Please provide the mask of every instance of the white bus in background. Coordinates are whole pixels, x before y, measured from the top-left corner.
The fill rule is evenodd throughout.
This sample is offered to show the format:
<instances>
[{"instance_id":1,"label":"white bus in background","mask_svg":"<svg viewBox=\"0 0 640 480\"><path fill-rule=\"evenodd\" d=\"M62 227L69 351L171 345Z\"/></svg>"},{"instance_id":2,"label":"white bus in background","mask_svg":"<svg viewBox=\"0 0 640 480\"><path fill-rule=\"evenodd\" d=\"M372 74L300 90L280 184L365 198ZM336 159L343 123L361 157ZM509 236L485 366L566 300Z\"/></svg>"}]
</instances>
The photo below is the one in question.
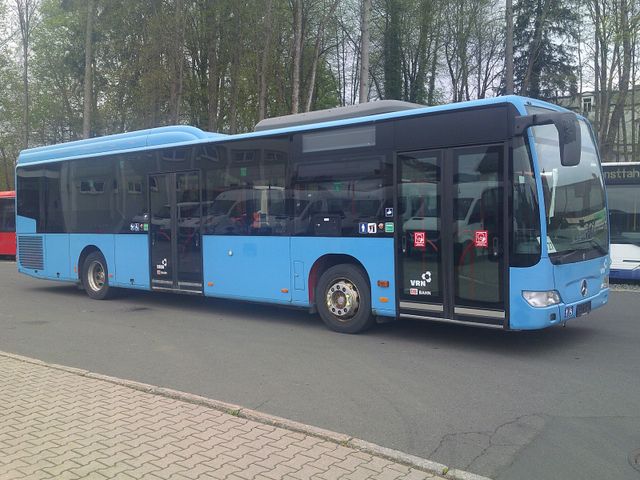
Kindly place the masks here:
<instances>
[{"instance_id":1,"label":"white bus in background","mask_svg":"<svg viewBox=\"0 0 640 480\"><path fill-rule=\"evenodd\" d=\"M612 263L610 277L615 279L640 280L640 162L602 163L608 200L608 205L610 220L610 238L611 248L610 253Z\"/></svg>"}]
</instances>

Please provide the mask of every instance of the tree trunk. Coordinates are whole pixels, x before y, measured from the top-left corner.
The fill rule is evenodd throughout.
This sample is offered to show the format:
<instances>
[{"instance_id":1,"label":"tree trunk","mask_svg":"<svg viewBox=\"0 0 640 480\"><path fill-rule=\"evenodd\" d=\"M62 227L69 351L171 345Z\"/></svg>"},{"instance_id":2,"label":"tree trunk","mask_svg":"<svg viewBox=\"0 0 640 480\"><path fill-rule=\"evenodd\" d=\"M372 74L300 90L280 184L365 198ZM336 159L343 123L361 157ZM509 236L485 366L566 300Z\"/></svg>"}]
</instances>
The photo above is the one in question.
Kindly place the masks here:
<instances>
[{"instance_id":1,"label":"tree trunk","mask_svg":"<svg viewBox=\"0 0 640 480\"><path fill-rule=\"evenodd\" d=\"M175 9L173 46L172 79L170 97L170 123L177 124L179 119L183 85L184 47L185 18L183 4L183 0L175 0Z\"/></svg>"},{"instance_id":2,"label":"tree trunk","mask_svg":"<svg viewBox=\"0 0 640 480\"><path fill-rule=\"evenodd\" d=\"M401 48L401 24L400 12L401 6L398 0L386 0L386 22L384 34L384 99L402 99L402 94Z\"/></svg>"},{"instance_id":3,"label":"tree trunk","mask_svg":"<svg viewBox=\"0 0 640 480\"><path fill-rule=\"evenodd\" d=\"M609 149L613 149L616 139L620 123L624 121L624 112L631 71L632 55L632 47L631 38L632 30L628 14L629 13L627 0L621 0L619 4L619 16L618 20L622 39L622 53L620 78L618 88L618 96L610 119L609 126L604 144Z\"/></svg>"},{"instance_id":4,"label":"tree trunk","mask_svg":"<svg viewBox=\"0 0 640 480\"><path fill-rule=\"evenodd\" d=\"M229 82L230 82L229 105L229 134L235 134L238 130L238 108L239 94L240 72L241 44L238 44L233 47L231 56L230 75ZM240 32L241 25L240 14L240 9L238 5L234 3L233 11L234 17L234 32Z\"/></svg>"},{"instance_id":5,"label":"tree trunk","mask_svg":"<svg viewBox=\"0 0 640 480\"><path fill-rule=\"evenodd\" d=\"M217 128L218 107L219 85L218 35L217 18L215 11L215 7L209 4L207 15L207 44L208 49L207 54L208 71L207 84L207 107L208 120L207 127L209 131L215 132Z\"/></svg>"},{"instance_id":6,"label":"tree trunk","mask_svg":"<svg viewBox=\"0 0 640 480\"><path fill-rule=\"evenodd\" d=\"M506 31L505 54L505 86L506 94L510 95L514 93L514 76L513 53L513 13L512 0L506 0Z\"/></svg>"},{"instance_id":7,"label":"tree trunk","mask_svg":"<svg viewBox=\"0 0 640 480\"><path fill-rule=\"evenodd\" d=\"M85 38L85 70L84 74L83 123L83 138L89 138L91 135L91 124L93 97L92 93L93 87L93 26L95 14L95 0L87 0L87 12Z\"/></svg>"},{"instance_id":8,"label":"tree trunk","mask_svg":"<svg viewBox=\"0 0 640 480\"><path fill-rule=\"evenodd\" d=\"M368 102L369 90L369 59L370 37L369 28L370 30L370 24L372 1L370 0L363 0L362 7L361 36L360 69L359 82L360 80L359 97L359 103L363 103Z\"/></svg>"},{"instance_id":9,"label":"tree trunk","mask_svg":"<svg viewBox=\"0 0 640 480\"><path fill-rule=\"evenodd\" d=\"M302 50L302 0L293 0L293 31L294 35L293 44L292 86L291 107L291 113L294 114L299 112L300 85L300 74Z\"/></svg>"},{"instance_id":10,"label":"tree trunk","mask_svg":"<svg viewBox=\"0 0 640 480\"><path fill-rule=\"evenodd\" d=\"M271 45L272 29L272 18L273 0L267 0L266 11L264 23L264 47L262 53L260 66L259 83L258 119L259 122L266 117L266 103L268 83L267 78L269 63L269 57Z\"/></svg>"}]
</instances>

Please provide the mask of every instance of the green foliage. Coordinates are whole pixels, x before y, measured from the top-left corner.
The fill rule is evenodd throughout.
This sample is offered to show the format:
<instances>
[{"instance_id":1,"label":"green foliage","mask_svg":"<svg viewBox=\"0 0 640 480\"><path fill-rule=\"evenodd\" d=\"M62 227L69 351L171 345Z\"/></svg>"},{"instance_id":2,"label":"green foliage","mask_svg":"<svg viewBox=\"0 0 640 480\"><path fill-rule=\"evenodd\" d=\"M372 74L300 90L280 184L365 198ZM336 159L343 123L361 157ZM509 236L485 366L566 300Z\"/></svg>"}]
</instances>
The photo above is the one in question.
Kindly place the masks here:
<instances>
[{"instance_id":1,"label":"green foliage","mask_svg":"<svg viewBox=\"0 0 640 480\"><path fill-rule=\"evenodd\" d=\"M178 122L223 132L250 132L262 113L268 117L287 114L292 109L294 20L291 0L95 0L92 37L93 63L91 135L104 135ZM432 104L480 98L497 94L503 80L504 4L499 0L373 0L370 30L370 98L396 99ZM29 48L30 146L81 139L83 132L87 0L40 0ZM299 108L321 109L358 102L361 0L302 0L302 44L299 81ZM575 62L576 0L515 0L515 84L522 94L546 99L576 90ZM22 53L13 8L16 0L0 0L0 157L0 186L3 181L3 164L13 162L24 140L24 88L22 84ZM619 53L616 62L626 61Z\"/></svg>"},{"instance_id":2,"label":"green foliage","mask_svg":"<svg viewBox=\"0 0 640 480\"><path fill-rule=\"evenodd\" d=\"M520 0L514 3L514 14L516 18L514 28L514 64L515 88L520 94L536 98L551 99L566 93L575 94L577 90L577 80L575 54L575 48L571 46L575 38L578 21L576 1L571 0Z\"/></svg>"}]
</instances>

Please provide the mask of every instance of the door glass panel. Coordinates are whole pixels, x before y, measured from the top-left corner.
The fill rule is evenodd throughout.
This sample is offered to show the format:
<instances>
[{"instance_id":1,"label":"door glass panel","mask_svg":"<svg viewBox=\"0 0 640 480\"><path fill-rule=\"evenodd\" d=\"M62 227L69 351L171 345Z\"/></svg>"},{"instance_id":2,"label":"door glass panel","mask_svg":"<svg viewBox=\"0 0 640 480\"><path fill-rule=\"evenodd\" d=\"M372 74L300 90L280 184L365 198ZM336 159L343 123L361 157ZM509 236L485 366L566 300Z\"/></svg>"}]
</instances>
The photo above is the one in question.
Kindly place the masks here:
<instances>
[{"instance_id":1,"label":"door glass panel","mask_svg":"<svg viewBox=\"0 0 640 480\"><path fill-rule=\"evenodd\" d=\"M454 285L455 304L460 305L504 309L502 279L504 243L503 212L502 158L503 146L489 146L454 150L453 193Z\"/></svg>"},{"instance_id":2,"label":"door glass panel","mask_svg":"<svg viewBox=\"0 0 640 480\"><path fill-rule=\"evenodd\" d=\"M441 156L440 152L416 152L398 155L399 172L397 225L400 254L400 277L402 282L401 296L408 300L417 302L442 303L441 252Z\"/></svg>"},{"instance_id":3,"label":"door glass panel","mask_svg":"<svg viewBox=\"0 0 640 480\"><path fill-rule=\"evenodd\" d=\"M170 287L173 283L172 235L171 189L172 185L170 173L165 175L153 175L149 177L150 193L150 205L151 217L150 226L151 248L151 262L152 282L160 286L165 285Z\"/></svg>"},{"instance_id":4,"label":"door glass panel","mask_svg":"<svg viewBox=\"0 0 640 480\"><path fill-rule=\"evenodd\" d=\"M176 196L178 275L179 289L192 289L197 286L201 286L201 273L202 269L201 260L201 242L200 233L201 211L199 177L198 172L176 173Z\"/></svg>"}]
</instances>

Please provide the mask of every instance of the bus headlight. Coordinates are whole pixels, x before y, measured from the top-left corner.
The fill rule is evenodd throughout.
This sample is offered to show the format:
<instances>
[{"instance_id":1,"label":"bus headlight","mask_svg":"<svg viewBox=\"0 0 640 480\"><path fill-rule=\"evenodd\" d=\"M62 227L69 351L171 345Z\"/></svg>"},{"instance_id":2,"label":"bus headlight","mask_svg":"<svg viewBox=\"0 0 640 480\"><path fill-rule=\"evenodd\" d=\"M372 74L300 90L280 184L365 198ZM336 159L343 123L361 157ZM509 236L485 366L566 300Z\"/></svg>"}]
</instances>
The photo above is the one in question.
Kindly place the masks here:
<instances>
[{"instance_id":1,"label":"bus headlight","mask_svg":"<svg viewBox=\"0 0 640 480\"><path fill-rule=\"evenodd\" d=\"M604 275L603 280L601 285L601 289L604 289L609 288L609 275Z\"/></svg>"},{"instance_id":2,"label":"bus headlight","mask_svg":"<svg viewBox=\"0 0 640 480\"><path fill-rule=\"evenodd\" d=\"M523 296L528 303L533 307L546 307L559 304L561 300L559 293L555 290L548 291L523 291Z\"/></svg>"}]
</instances>

